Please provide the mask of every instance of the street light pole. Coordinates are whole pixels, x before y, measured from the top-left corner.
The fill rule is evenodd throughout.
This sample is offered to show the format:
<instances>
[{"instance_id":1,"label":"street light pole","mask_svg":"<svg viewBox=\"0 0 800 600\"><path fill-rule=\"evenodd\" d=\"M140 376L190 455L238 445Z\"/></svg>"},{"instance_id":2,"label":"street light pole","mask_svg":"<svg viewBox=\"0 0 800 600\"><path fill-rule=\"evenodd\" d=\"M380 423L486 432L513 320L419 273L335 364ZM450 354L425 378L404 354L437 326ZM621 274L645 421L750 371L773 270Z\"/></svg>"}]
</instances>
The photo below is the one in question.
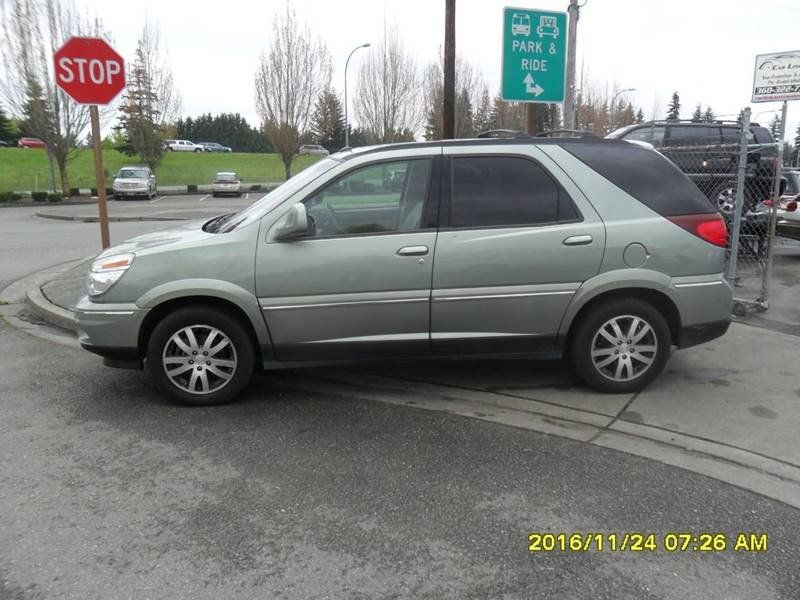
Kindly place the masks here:
<instances>
[{"instance_id":1,"label":"street light pole","mask_svg":"<svg viewBox=\"0 0 800 600\"><path fill-rule=\"evenodd\" d=\"M347 57L344 73L344 87L345 123L345 147L349 147L349 136L348 113L347 81L347 70L350 59L357 50L361 48L366 48L370 46L370 43L365 43L354 48Z\"/></svg>"},{"instance_id":2,"label":"street light pole","mask_svg":"<svg viewBox=\"0 0 800 600\"><path fill-rule=\"evenodd\" d=\"M617 98L622 94L628 92L636 91L636 88L627 88L622 90L621 90L616 93L612 96L610 109L611 109L611 124L612 131L615 126L614 120L615 114L615 102Z\"/></svg>"}]
</instances>

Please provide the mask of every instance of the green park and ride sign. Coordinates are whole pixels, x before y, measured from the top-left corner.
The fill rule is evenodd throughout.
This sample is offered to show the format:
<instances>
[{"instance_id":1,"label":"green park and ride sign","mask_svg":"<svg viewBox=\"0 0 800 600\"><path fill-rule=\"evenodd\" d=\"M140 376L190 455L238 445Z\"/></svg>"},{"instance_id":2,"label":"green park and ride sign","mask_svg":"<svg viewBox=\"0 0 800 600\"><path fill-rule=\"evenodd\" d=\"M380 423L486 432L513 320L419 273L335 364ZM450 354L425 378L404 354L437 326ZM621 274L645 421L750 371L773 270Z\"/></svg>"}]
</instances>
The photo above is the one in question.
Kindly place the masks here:
<instances>
[{"instance_id":1,"label":"green park and ride sign","mask_svg":"<svg viewBox=\"0 0 800 600\"><path fill-rule=\"evenodd\" d=\"M504 100L511 101L549 103L562 103L565 97L567 44L567 13L560 12L504 7L503 23L502 86L501 95Z\"/></svg>"}]
</instances>

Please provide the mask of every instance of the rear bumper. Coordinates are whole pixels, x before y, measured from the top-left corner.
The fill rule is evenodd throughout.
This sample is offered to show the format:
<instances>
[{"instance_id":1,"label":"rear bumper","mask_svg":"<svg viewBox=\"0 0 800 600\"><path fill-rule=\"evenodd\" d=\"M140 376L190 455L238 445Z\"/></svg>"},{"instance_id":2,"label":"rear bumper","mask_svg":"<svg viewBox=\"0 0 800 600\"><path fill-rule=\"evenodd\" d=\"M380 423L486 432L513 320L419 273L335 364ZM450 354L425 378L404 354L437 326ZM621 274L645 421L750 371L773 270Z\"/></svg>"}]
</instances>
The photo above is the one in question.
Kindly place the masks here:
<instances>
[{"instance_id":1,"label":"rear bumper","mask_svg":"<svg viewBox=\"0 0 800 600\"><path fill-rule=\"evenodd\" d=\"M722 336L728 330L733 307L733 290L721 273L713 276L693 276L673 278L672 291L679 313L681 324L675 344L681 348L690 347Z\"/></svg>"},{"instance_id":2,"label":"rear bumper","mask_svg":"<svg viewBox=\"0 0 800 600\"><path fill-rule=\"evenodd\" d=\"M707 342L722 336L727 332L730 324L730 319L697 325L686 326L681 328L676 345L680 348L686 348Z\"/></svg>"}]
</instances>

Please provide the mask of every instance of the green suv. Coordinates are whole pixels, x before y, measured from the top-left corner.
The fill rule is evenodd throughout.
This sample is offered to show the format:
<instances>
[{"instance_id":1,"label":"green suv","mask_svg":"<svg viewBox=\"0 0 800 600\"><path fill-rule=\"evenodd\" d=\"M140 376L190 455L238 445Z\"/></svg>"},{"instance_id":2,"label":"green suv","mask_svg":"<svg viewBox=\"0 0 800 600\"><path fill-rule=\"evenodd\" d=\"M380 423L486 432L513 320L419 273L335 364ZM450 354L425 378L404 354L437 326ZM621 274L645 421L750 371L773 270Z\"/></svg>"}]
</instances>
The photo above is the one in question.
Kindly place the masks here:
<instances>
[{"instance_id":1,"label":"green suv","mask_svg":"<svg viewBox=\"0 0 800 600\"><path fill-rule=\"evenodd\" d=\"M318 161L245 210L135 238L105 251L92 264L87 280L88 294L77 306L80 343L110 366L146 368L159 390L186 404L211 404L232 401L247 385L256 366L271 369L349 361L450 356L567 356L579 377L597 391L622 393L641 389L661 372L673 346L688 347L723 335L729 326L733 292L722 274L727 232L724 221L690 180L658 152L617 140L516 138L400 144L344 151Z\"/></svg>"}]
</instances>

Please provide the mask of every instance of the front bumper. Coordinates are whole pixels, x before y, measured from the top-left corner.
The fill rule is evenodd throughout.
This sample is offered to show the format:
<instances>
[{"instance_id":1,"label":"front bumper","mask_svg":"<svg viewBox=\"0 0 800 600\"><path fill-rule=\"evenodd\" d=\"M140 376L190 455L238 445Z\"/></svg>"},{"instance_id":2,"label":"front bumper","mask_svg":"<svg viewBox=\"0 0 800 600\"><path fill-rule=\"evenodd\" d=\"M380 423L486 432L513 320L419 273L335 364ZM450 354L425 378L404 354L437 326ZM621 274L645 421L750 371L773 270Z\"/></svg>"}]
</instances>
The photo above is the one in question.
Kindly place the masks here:
<instances>
[{"instance_id":1,"label":"front bumper","mask_svg":"<svg viewBox=\"0 0 800 600\"><path fill-rule=\"evenodd\" d=\"M84 349L104 357L104 365L129 368L142 368L142 354L139 347L139 335L142 323L149 311L134 304L127 304L96 303L91 301L88 296L84 296L78 303L75 309L78 339Z\"/></svg>"}]
</instances>

